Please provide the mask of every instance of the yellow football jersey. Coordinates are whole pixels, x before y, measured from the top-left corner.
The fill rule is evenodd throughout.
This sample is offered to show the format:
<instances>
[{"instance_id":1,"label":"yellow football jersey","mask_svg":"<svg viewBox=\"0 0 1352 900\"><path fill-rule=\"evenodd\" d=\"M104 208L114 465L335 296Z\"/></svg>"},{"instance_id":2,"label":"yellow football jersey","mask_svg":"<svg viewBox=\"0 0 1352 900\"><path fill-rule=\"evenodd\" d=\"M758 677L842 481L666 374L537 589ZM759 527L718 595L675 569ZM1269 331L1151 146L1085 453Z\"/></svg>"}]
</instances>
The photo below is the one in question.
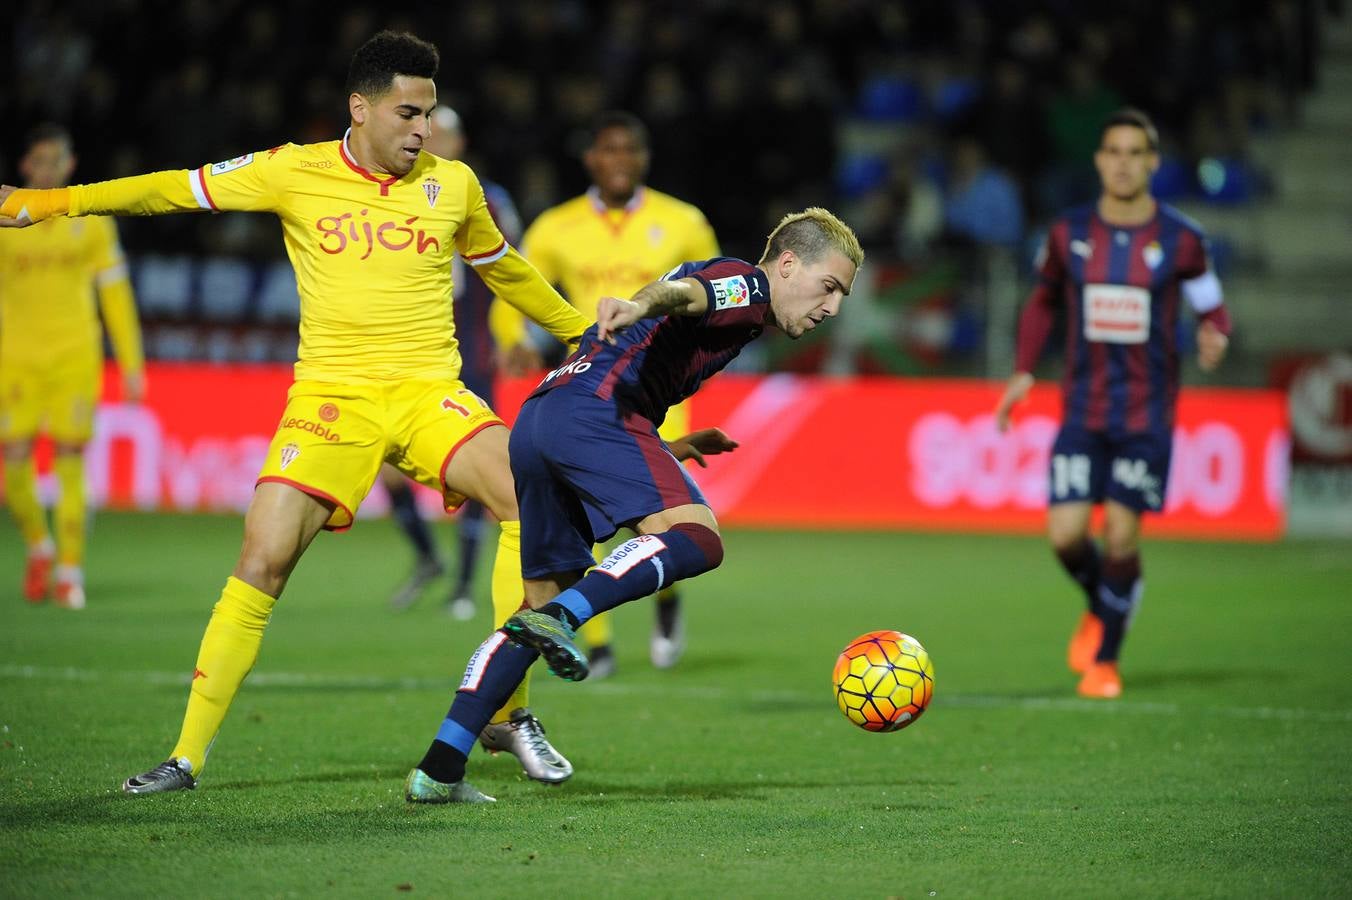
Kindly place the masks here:
<instances>
[{"instance_id":1,"label":"yellow football jersey","mask_svg":"<svg viewBox=\"0 0 1352 900\"><path fill-rule=\"evenodd\" d=\"M0 365L81 371L96 368L102 359L102 335L94 288L126 280L126 269L113 220L106 218L71 219L56 218L22 229L0 229ZM140 368L139 333L133 360L121 360L135 368Z\"/></svg>"},{"instance_id":2,"label":"yellow football jersey","mask_svg":"<svg viewBox=\"0 0 1352 900\"><path fill-rule=\"evenodd\" d=\"M607 210L595 189L540 213L522 239L522 252L549 282L559 285L563 294L590 322L595 320L598 301L604 296L628 298L681 263L719 256L719 247L711 226L696 207L654 189L640 187L624 210Z\"/></svg>"},{"instance_id":3,"label":"yellow football jersey","mask_svg":"<svg viewBox=\"0 0 1352 900\"><path fill-rule=\"evenodd\" d=\"M451 265L455 252L480 271L488 285L563 340L574 340L587 325L505 241L489 213L480 183L466 164L423 153L406 176L379 176L358 165L344 140L305 145L288 144L185 172L164 172L71 188L69 214L126 213L150 214L192 209L274 212L282 220L286 250L295 271L301 304L299 357L294 371L298 380L351 382L458 377L461 366L453 326Z\"/></svg>"}]
</instances>

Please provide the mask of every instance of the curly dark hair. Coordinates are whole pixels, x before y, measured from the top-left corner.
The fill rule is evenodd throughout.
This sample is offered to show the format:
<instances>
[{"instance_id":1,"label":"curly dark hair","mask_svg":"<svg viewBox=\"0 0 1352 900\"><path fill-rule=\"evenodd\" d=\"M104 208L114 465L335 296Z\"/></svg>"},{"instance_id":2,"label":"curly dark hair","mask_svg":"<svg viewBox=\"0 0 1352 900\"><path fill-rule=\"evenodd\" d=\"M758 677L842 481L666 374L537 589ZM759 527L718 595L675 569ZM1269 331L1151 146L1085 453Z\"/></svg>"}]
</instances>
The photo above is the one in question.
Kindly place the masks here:
<instances>
[{"instance_id":1,"label":"curly dark hair","mask_svg":"<svg viewBox=\"0 0 1352 900\"><path fill-rule=\"evenodd\" d=\"M348 94L357 93L370 97L378 97L389 89L395 77L401 75L434 79L439 69L439 53L435 46L409 33L385 30L376 34L355 51L351 61L346 86Z\"/></svg>"}]
</instances>

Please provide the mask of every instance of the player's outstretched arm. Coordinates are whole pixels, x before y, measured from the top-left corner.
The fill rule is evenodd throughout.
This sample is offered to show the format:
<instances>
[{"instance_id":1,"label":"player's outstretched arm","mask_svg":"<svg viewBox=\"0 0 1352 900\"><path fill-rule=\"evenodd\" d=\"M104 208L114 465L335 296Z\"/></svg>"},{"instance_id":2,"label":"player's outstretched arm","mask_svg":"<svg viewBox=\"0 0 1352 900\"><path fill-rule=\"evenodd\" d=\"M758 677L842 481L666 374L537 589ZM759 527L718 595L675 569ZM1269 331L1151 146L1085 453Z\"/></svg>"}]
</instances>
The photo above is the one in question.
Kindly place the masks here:
<instances>
[{"instance_id":1,"label":"player's outstretched arm","mask_svg":"<svg viewBox=\"0 0 1352 900\"><path fill-rule=\"evenodd\" d=\"M499 299L505 301L564 343L574 345L591 323L562 297L527 260L514 249L507 245L505 252L491 263L473 263L475 270Z\"/></svg>"},{"instance_id":2,"label":"player's outstretched arm","mask_svg":"<svg viewBox=\"0 0 1352 900\"><path fill-rule=\"evenodd\" d=\"M995 410L995 417L997 428L1002 434L1009 428L1013 408L1020 402L1025 399L1034 382L1034 376L1028 372L1015 372L1008 381Z\"/></svg>"},{"instance_id":3,"label":"player's outstretched arm","mask_svg":"<svg viewBox=\"0 0 1352 900\"><path fill-rule=\"evenodd\" d=\"M0 189L0 227L19 227L60 215L80 216L91 215L150 215L203 209L190 186L191 173L184 170L170 170L64 188L42 190L11 187L7 185Z\"/></svg>"},{"instance_id":4,"label":"player's outstretched arm","mask_svg":"<svg viewBox=\"0 0 1352 900\"><path fill-rule=\"evenodd\" d=\"M735 450L740 445L719 428L709 428L696 431L667 443L675 458L681 461L692 459L702 467L707 467L704 457L708 455L715 455Z\"/></svg>"},{"instance_id":5,"label":"player's outstretched arm","mask_svg":"<svg viewBox=\"0 0 1352 900\"><path fill-rule=\"evenodd\" d=\"M599 301L597 315L598 339L614 344L614 336L642 319L666 315L701 316L709 306L703 283L691 278L684 278L679 280L654 282L642 288L629 301L605 296Z\"/></svg>"}]
</instances>

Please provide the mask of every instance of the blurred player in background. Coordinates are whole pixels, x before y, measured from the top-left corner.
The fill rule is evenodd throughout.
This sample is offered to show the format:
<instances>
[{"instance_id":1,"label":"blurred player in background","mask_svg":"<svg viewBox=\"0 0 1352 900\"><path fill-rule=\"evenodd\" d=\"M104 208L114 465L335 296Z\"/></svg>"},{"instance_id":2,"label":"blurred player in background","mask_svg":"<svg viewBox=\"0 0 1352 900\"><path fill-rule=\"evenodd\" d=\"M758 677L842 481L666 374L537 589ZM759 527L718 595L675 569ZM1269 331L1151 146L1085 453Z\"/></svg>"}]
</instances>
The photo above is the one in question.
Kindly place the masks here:
<instances>
[{"instance_id":1,"label":"blurred player in background","mask_svg":"<svg viewBox=\"0 0 1352 900\"><path fill-rule=\"evenodd\" d=\"M724 368L767 327L777 327L794 339L838 314L864 256L854 232L826 210L815 208L785 217L771 233L758 265L727 257L682 264L628 299L602 298L597 321L563 365L550 372L523 405L511 435L511 462L522 515L522 563L529 609L515 615L474 652L451 707L427 753L406 780L406 799L415 803L482 802L491 800L464 781L465 765L476 735L541 653L555 674L573 681L588 677L588 660L573 643L574 630L595 615L720 565L724 553L717 522L697 484L657 432L668 409L696 392L703 381ZM622 528L632 528L639 536L621 543L593 568L592 547ZM702 453L729 451L737 445L715 429L692 436Z\"/></svg>"},{"instance_id":2,"label":"blurred player in background","mask_svg":"<svg viewBox=\"0 0 1352 900\"><path fill-rule=\"evenodd\" d=\"M582 158L593 185L585 193L541 213L524 234L522 252L588 320L594 320L601 297L627 298L682 262L719 256L718 242L704 215L696 207L644 185L650 162L648 131L638 118L621 111L601 113L593 125L590 144ZM649 656L657 668L674 666L684 650L685 637L678 593L670 586L659 593ZM581 635L589 646L592 678L604 678L614 672L613 631L609 616L599 616L588 622ZM500 344L520 347L529 339L520 316L506 309L494 318ZM689 409L683 404L671 409L659 430L668 442L689 432ZM597 559L606 551L598 547Z\"/></svg>"},{"instance_id":3,"label":"blurred player in background","mask_svg":"<svg viewBox=\"0 0 1352 900\"><path fill-rule=\"evenodd\" d=\"M167 171L47 192L0 187L0 226L20 226L61 215L148 214L203 210L270 211L280 216L301 299L300 347L294 382L245 519L243 550L210 619L199 652L182 731L168 761L123 783L129 793L146 793L193 788L229 706L254 662L275 603L302 554L321 529L346 530L385 462L441 493L449 510L471 496L484 502L502 524L493 576L495 607L521 601L520 528L507 454L508 430L490 408L458 379L460 364L452 315L451 263L456 252L477 269L490 287L563 341L575 340L589 324L505 241L488 212L483 190L470 167L422 152L436 100L437 49L411 35L386 31L370 39L353 54L347 84L351 127L343 139L307 145L287 144L189 171ZM573 771L535 724L512 746L531 778L562 782ZM508 709L525 708L524 700L512 699Z\"/></svg>"},{"instance_id":4,"label":"blurred player in background","mask_svg":"<svg viewBox=\"0 0 1352 900\"><path fill-rule=\"evenodd\" d=\"M25 231L0 231L0 439L3 443L6 499L28 549L23 594L30 602L39 603L51 595L56 605L77 610L85 606L83 564L88 525L83 452L91 434L102 383L103 347L100 311L121 373L124 399L134 403L143 399L144 381L141 336L132 291L113 220L106 218L50 220ZM64 188L77 162L69 135L55 125L40 125L30 134L19 167L27 189ZM35 436L45 430L55 445L53 468L60 491L54 508L55 546L39 501L33 452Z\"/></svg>"},{"instance_id":5,"label":"blurred player in background","mask_svg":"<svg viewBox=\"0 0 1352 900\"><path fill-rule=\"evenodd\" d=\"M461 363L460 379L469 390L487 402L492 402L495 367L495 346L488 322L494 294L471 267L466 267L458 254L453 263L453 306ZM418 554L411 575L390 600L392 607L400 610L416 602L428 582L440 576L444 568L408 481L398 470L388 464L382 467L381 479L390 497L393 514ZM475 600L472 592L485 525L483 504L473 498L465 502L457 515L458 567L447 602L448 611L457 619L468 620L475 614ZM444 159L455 160L462 158L467 141L461 118L452 108L441 104L433 110L431 132L423 149ZM486 179L480 179L489 213L509 244L515 245L521 236L520 217L509 193L501 186ZM516 610L516 605L495 612L495 624L499 624Z\"/></svg>"},{"instance_id":6,"label":"blurred player in background","mask_svg":"<svg viewBox=\"0 0 1352 900\"><path fill-rule=\"evenodd\" d=\"M1033 371L1059 310L1066 315L1065 373L1062 384L1063 420L1050 457L1048 531L1051 544L1063 567L1084 591L1088 605L1068 648L1068 665L1081 676L1077 691L1085 697L1110 699L1120 696L1119 650L1144 589L1139 544L1143 511L1159 512L1165 503L1179 376L1178 318L1183 300L1201 320L1197 330L1198 361L1204 372L1216 369L1226 352L1230 324L1219 282L1209 263L1204 235L1198 225L1150 195L1150 178L1159 165L1159 137L1149 117L1135 109L1122 109L1107 119L1094 160L1103 188L1096 204L1069 211L1052 225L1037 264L1039 279L1019 320L1015 369L995 410L998 428L1007 429L1012 408L1026 396L1034 381ZM1101 550L1090 537L1091 506L1102 503L1105 511Z\"/></svg>"}]
</instances>

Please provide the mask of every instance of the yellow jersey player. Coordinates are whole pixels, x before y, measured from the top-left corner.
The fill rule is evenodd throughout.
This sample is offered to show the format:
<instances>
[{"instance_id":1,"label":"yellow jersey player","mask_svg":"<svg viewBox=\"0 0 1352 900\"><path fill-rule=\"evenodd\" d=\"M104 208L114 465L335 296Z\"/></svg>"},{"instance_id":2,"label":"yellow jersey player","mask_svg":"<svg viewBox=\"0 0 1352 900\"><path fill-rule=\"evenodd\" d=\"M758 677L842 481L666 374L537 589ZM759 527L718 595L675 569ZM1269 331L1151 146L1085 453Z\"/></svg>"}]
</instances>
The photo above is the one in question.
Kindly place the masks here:
<instances>
[{"instance_id":1,"label":"yellow jersey player","mask_svg":"<svg viewBox=\"0 0 1352 900\"><path fill-rule=\"evenodd\" d=\"M347 86L351 127L343 139L308 145L288 144L187 171L168 171L53 191L0 189L0 225L22 225L57 215L154 214L195 210L268 211L280 216L301 299L300 346L293 385L245 518L242 553L216 604L202 640L180 738L166 762L123 783L126 792L145 793L194 788L212 743L237 690L257 658L264 628L295 564L320 529L346 530L385 460L442 494L449 510L469 496L481 500L502 524L493 576L495 607L515 609L521 605L520 529L507 452L508 430L482 399L463 386L452 314L451 258L457 251L496 291L561 340L574 341L588 324L504 239L489 214L479 182L468 166L423 152L436 99L437 50L412 35L385 31L363 44L352 57ZM573 770L534 726L510 747L536 780L562 782ZM515 697L504 708L524 708L524 698Z\"/></svg>"},{"instance_id":2,"label":"yellow jersey player","mask_svg":"<svg viewBox=\"0 0 1352 900\"><path fill-rule=\"evenodd\" d=\"M84 608L83 564L86 522L83 450L91 436L96 405L101 391L103 352L100 310L122 375L124 399L138 403L144 388L141 339L134 301L114 222L106 218L49 220L29 230L0 232L0 440L4 446L5 496L28 550L23 592L28 601L40 603L51 594L56 605L74 609ZM77 162L69 135L57 125L41 125L30 134L19 168L30 190L65 187ZM60 491L54 509L55 545L37 494L33 447L35 436L44 429L56 446L53 466ZM53 559L56 563L54 594L52 583Z\"/></svg>"},{"instance_id":3,"label":"yellow jersey player","mask_svg":"<svg viewBox=\"0 0 1352 900\"><path fill-rule=\"evenodd\" d=\"M564 296L591 322L601 297L627 298L684 261L715 258L721 253L713 230L699 209L643 184L651 161L647 130L640 120L626 112L612 111L601 114L593 125L591 142L582 159L593 183L586 193L542 212L525 232L521 250L547 280L559 285ZM676 589L668 587L659 593L650 653L654 666L667 669L676 663L684 649L684 631ZM605 678L615 670L610 616L591 618L581 633L588 645L592 679ZM500 345L510 348L525 340L524 320L504 307L495 315L494 326ZM668 442L689 432L689 413L684 403L670 409L659 433Z\"/></svg>"}]
</instances>

